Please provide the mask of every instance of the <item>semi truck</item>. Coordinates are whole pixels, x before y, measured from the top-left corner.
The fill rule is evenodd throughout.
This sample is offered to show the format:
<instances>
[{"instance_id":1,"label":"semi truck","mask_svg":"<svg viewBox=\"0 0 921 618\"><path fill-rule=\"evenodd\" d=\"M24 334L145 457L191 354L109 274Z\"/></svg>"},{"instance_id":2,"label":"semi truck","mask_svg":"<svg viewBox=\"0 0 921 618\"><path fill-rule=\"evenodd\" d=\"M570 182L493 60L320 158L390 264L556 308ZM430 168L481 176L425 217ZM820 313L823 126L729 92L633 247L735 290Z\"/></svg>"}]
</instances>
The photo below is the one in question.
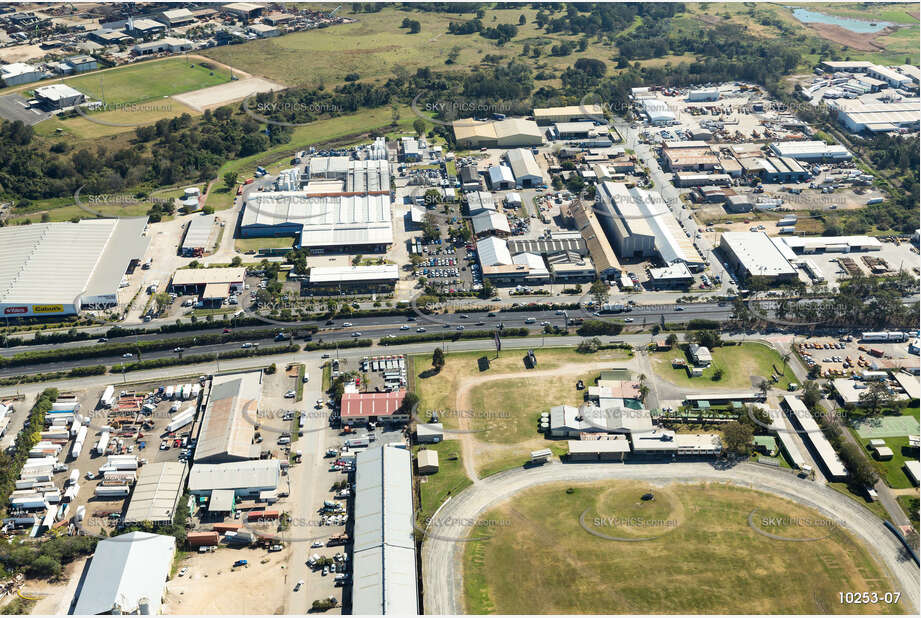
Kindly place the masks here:
<instances>
[{"instance_id":1,"label":"semi truck","mask_svg":"<svg viewBox=\"0 0 921 618\"><path fill-rule=\"evenodd\" d=\"M602 305L601 312L606 313L619 313L624 311L624 304L614 304L606 303Z\"/></svg>"},{"instance_id":2,"label":"semi truck","mask_svg":"<svg viewBox=\"0 0 921 618\"><path fill-rule=\"evenodd\" d=\"M359 448L368 447L370 443L370 440L368 436L358 436L360 437L350 438L345 441L345 445L350 448Z\"/></svg>"}]
</instances>

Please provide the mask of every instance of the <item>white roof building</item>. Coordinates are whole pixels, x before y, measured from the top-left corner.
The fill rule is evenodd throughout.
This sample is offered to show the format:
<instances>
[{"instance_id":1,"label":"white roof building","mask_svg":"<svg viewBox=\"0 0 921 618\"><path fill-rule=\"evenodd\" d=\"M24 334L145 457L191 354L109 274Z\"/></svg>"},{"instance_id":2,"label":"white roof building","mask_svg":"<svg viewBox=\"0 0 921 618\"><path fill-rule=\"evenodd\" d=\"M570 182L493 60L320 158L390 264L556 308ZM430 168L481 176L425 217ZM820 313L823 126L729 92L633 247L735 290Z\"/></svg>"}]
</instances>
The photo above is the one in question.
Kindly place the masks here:
<instances>
[{"instance_id":1,"label":"white roof building","mask_svg":"<svg viewBox=\"0 0 921 618\"><path fill-rule=\"evenodd\" d=\"M820 252L843 252L866 251L878 251L883 247L878 239L870 236L840 236L834 237L830 236L814 237L791 236L776 239L775 243L779 241L788 247L795 254L808 254Z\"/></svg>"},{"instance_id":2,"label":"white roof building","mask_svg":"<svg viewBox=\"0 0 921 618\"><path fill-rule=\"evenodd\" d=\"M799 398L787 394L782 400L791 413L793 420L805 433L803 434L811 443L814 449L821 459L832 480L837 480L847 477L847 471L830 442L826 438L818 424L804 404Z\"/></svg>"},{"instance_id":3,"label":"white roof building","mask_svg":"<svg viewBox=\"0 0 921 618\"><path fill-rule=\"evenodd\" d=\"M516 255L512 259L514 264L522 265L528 267L528 278L534 278L549 277L549 272L541 256L533 253L521 253Z\"/></svg>"},{"instance_id":4,"label":"white roof building","mask_svg":"<svg viewBox=\"0 0 921 618\"><path fill-rule=\"evenodd\" d=\"M503 214L492 211L482 211L471 218L475 234L480 235L494 232L507 234L511 233L507 217Z\"/></svg>"},{"instance_id":5,"label":"white roof building","mask_svg":"<svg viewBox=\"0 0 921 618\"><path fill-rule=\"evenodd\" d=\"M481 191L476 191L464 194L468 203L468 207L471 214L476 214L482 210L496 211L495 199L492 193Z\"/></svg>"},{"instance_id":6,"label":"white roof building","mask_svg":"<svg viewBox=\"0 0 921 618\"><path fill-rule=\"evenodd\" d=\"M488 171L491 187L497 187L514 186L515 180L510 168L504 165L497 165L489 167Z\"/></svg>"},{"instance_id":7,"label":"white roof building","mask_svg":"<svg viewBox=\"0 0 921 618\"><path fill-rule=\"evenodd\" d=\"M150 241L146 234L147 217L115 219L86 219L76 223L64 222L0 228L0 309L7 315L42 315L75 313L92 305L116 305L119 286L132 260L141 260Z\"/></svg>"},{"instance_id":8,"label":"white roof building","mask_svg":"<svg viewBox=\"0 0 921 618\"><path fill-rule=\"evenodd\" d=\"M356 615L415 615L419 614L415 553L411 455L407 449L385 446L361 452L357 456L353 558L352 613Z\"/></svg>"},{"instance_id":9,"label":"white roof building","mask_svg":"<svg viewBox=\"0 0 921 618\"><path fill-rule=\"evenodd\" d=\"M480 263L482 267L505 265L509 265L513 264L513 260L508 248L506 241L494 236L491 236L477 241L476 246Z\"/></svg>"},{"instance_id":10,"label":"white roof building","mask_svg":"<svg viewBox=\"0 0 921 618\"><path fill-rule=\"evenodd\" d=\"M175 551L175 537L136 531L115 537L100 540L96 547L72 613L76 615L127 614L158 615Z\"/></svg>"},{"instance_id":11,"label":"white roof building","mask_svg":"<svg viewBox=\"0 0 921 618\"><path fill-rule=\"evenodd\" d=\"M885 132L895 130L902 127L911 128L917 128L921 119L921 99L915 98L905 98L898 101L865 103L859 100L849 100L843 99L831 102L830 106L838 110L838 120L847 127L849 131L858 132L866 130L872 132L880 131Z\"/></svg>"},{"instance_id":12,"label":"white roof building","mask_svg":"<svg viewBox=\"0 0 921 618\"><path fill-rule=\"evenodd\" d=\"M374 282L386 280L395 282L399 280L399 267L395 264L383 264L379 265L325 267L310 267L309 282L313 284L323 284L339 282Z\"/></svg>"},{"instance_id":13,"label":"white roof building","mask_svg":"<svg viewBox=\"0 0 921 618\"><path fill-rule=\"evenodd\" d=\"M663 100L652 98L642 99L641 104L646 115L650 123L657 124L671 122L675 120L675 114L669 108L668 104Z\"/></svg>"},{"instance_id":14,"label":"white roof building","mask_svg":"<svg viewBox=\"0 0 921 618\"><path fill-rule=\"evenodd\" d=\"M852 158L852 154L842 145L830 145L822 141L802 141L774 142L770 144L770 148L777 156L803 160L848 160Z\"/></svg>"},{"instance_id":15,"label":"white roof building","mask_svg":"<svg viewBox=\"0 0 921 618\"><path fill-rule=\"evenodd\" d=\"M798 274L797 269L789 262L793 252L787 253L764 232L724 232L721 236L720 246L727 255L730 261L743 276L748 277L785 278L796 278Z\"/></svg>"},{"instance_id":16,"label":"white roof building","mask_svg":"<svg viewBox=\"0 0 921 618\"><path fill-rule=\"evenodd\" d=\"M543 176L534 156L530 150L520 148L511 150L506 153L506 159L513 174L518 186L525 187L538 185L543 183Z\"/></svg>"},{"instance_id":17,"label":"white roof building","mask_svg":"<svg viewBox=\"0 0 921 618\"><path fill-rule=\"evenodd\" d=\"M273 459L217 464L194 464L190 470L188 486L190 492L198 494L208 494L213 491L227 489L234 490L241 494L276 489L281 476L281 469L279 460Z\"/></svg>"},{"instance_id":18,"label":"white roof building","mask_svg":"<svg viewBox=\"0 0 921 618\"><path fill-rule=\"evenodd\" d=\"M25 63L18 62L0 66L0 79L8 86L23 84L40 80L44 75L40 70L33 66Z\"/></svg>"}]
</instances>

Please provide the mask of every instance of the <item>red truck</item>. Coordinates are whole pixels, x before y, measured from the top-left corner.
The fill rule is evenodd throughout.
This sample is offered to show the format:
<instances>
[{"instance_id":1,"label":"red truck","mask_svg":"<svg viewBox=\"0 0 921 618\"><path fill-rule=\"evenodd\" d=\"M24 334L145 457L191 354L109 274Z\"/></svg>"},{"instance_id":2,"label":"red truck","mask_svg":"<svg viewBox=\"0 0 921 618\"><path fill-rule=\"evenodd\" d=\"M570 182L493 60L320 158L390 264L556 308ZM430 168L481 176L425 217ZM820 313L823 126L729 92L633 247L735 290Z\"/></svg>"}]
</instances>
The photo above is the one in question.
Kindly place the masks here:
<instances>
[{"instance_id":1,"label":"red truck","mask_svg":"<svg viewBox=\"0 0 921 618\"><path fill-rule=\"evenodd\" d=\"M248 178L244 183L244 185L248 185L253 183L254 182L254 178Z\"/></svg>"}]
</instances>

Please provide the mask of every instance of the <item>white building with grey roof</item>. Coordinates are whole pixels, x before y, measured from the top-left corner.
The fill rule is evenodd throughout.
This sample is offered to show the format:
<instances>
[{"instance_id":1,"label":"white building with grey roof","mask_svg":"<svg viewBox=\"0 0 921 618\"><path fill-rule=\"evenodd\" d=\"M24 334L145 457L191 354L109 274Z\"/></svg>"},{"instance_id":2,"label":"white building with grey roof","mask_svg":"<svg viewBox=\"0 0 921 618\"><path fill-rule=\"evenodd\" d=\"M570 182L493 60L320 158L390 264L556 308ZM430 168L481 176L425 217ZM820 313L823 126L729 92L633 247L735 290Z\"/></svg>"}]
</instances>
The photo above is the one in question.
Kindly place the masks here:
<instances>
[{"instance_id":1,"label":"white building with grey roof","mask_svg":"<svg viewBox=\"0 0 921 618\"><path fill-rule=\"evenodd\" d=\"M118 303L118 289L132 261L141 261L150 242L146 234L147 218L125 219L89 219L74 223L49 223L0 228L0 313L5 317L45 316L74 314L89 308L111 307Z\"/></svg>"},{"instance_id":2,"label":"white building with grey roof","mask_svg":"<svg viewBox=\"0 0 921 618\"><path fill-rule=\"evenodd\" d=\"M260 445L254 443L255 430L262 386L262 370L256 370L216 376L213 378L195 452L194 464L236 462L259 458Z\"/></svg>"},{"instance_id":3,"label":"white building with grey roof","mask_svg":"<svg viewBox=\"0 0 921 618\"><path fill-rule=\"evenodd\" d=\"M773 239L763 232L723 232L720 241L720 248L726 258L731 270L744 279L755 278L766 281L792 281L798 278L797 268L790 262L795 256L787 245Z\"/></svg>"},{"instance_id":4,"label":"white building with grey roof","mask_svg":"<svg viewBox=\"0 0 921 618\"><path fill-rule=\"evenodd\" d=\"M408 450L390 445L361 452L356 457L355 503L353 556L352 613L356 615L417 615L419 611L415 552L411 454Z\"/></svg>"}]
</instances>

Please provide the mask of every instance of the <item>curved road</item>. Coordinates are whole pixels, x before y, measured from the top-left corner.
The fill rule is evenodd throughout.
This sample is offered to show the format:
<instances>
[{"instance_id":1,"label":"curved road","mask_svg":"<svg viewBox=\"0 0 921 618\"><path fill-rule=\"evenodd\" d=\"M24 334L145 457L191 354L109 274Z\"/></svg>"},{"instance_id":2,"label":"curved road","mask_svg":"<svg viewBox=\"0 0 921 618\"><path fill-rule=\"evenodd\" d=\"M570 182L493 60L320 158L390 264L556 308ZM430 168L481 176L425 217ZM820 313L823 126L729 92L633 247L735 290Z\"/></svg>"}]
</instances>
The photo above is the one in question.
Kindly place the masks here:
<instances>
[{"instance_id":1,"label":"curved road","mask_svg":"<svg viewBox=\"0 0 921 618\"><path fill-rule=\"evenodd\" d=\"M444 504L433 518L446 525L439 525L437 535L425 538L422 549L422 569L424 581L424 609L426 614L464 614L461 559L464 543L453 540L467 537L470 530L463 522L476 519L482 512L524 489L552 482L579 482L609 480L636 480L662 484L672 482L726 482L780 496L817 510L827 518L843 522L847 529L864 543L890 573L896 586L901 590L903 603L908 613L917 613L919 605L919 571L914 562L904 554L900 544L875 515L846 496L832 489L797 477L789 473L752 464L743 464L721 469L709 462L653 464L550 464L530 469L518 468L479 480Z\"/></svg>"}]
</instances>

